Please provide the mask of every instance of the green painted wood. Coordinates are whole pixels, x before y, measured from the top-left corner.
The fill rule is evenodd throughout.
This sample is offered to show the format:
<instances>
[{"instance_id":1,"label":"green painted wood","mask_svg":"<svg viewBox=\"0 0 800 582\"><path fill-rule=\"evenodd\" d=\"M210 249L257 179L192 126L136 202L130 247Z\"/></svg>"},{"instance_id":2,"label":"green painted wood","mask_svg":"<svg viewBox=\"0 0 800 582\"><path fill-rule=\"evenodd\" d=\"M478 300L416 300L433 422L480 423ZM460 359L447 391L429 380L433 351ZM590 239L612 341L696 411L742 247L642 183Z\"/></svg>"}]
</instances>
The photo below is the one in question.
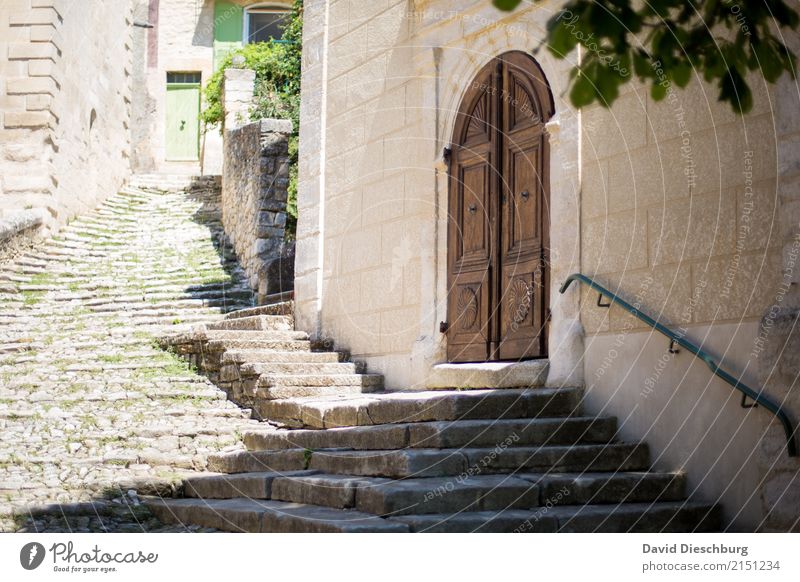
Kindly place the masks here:
<instances>
[{"instance_id":1,"label":"green painted wood","mask_svg":"<svg viewBox=\"0 0 800 582\"><path fill-rule=\"evenodd\" d=\"M166 109L166 159L170 161L197 161L199 157L199 140L200 130L199 126L200 94L200 84L167 84Z\"/></svg>"},{"instance_id":2,"label":"green painted wood","mask_svg":"<svg viewBox=\"0 0 800 582\"><path fill-rule=\"evenodd\" d=\"M217 0L215 4L214 19L214 33L213 64L215 71L230 51L242 47L243 33L243 8L229 0Z\"/></svg>"}]
</instances>

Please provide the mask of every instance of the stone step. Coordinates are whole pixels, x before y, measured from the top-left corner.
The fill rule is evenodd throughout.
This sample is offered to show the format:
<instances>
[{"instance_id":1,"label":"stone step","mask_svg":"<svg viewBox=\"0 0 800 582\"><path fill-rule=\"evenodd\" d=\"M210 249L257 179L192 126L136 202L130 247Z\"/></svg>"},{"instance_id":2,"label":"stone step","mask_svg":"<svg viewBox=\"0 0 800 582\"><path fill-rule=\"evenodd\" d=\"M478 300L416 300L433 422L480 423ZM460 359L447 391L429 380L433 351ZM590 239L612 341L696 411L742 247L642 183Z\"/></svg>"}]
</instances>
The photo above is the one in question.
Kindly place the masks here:
<instances>
[{"instance_id":1,"label":"stone step","mask_svg":"<svg viewBox=\"0 0 800 582\"><path fill-rule=\"evenodd\" d=\"M313 451L309 449L290 449L278 451L242 451L209 457L209 469L225 473L235 473L315 469L327 473L362 476L396 478L454 476L467 472L485 474L520 472L533 472L540 470L563 472L588 471L639 471L648 469L649 453L646 445L621 443L562 446L516 447L504 441L493 448L447 449L413 449L381 451L324 449Z\"/></svg>"},{"instance_id":2,"label":"stone step","mask_svg":"<svg viewBox=\"0 0 800 582\"><path fill-rule=\"evenodd\" d=\"M264 372L259 375L257 387L261 390L266 390L277 388L304 387L302 388L318 387L359 386L373 392L382 390L383 384L383 375L376 374L342 373L347 369L354 368L354 364L332 364L341 371L336 374L321 373L317 374L275 374ZM243 375L254 375L267 368L266 364L245 364L241 367Z\"/></svg>"},{"instance_id":3,"label":"stone step","mask_svg":"<svg viewBox=\"0 0 800 582\"><path fill-rule=\"evenodd\" d=\"M329 396L343 396L361 394L369 394L383 390L383 380L374 384L370 384L357 379L363 375L348 376L324 376L330 380L323 385L305 385L301 383L303 376L284 376L293 379L293 383L264 386L258 386L255 390L256 401L255 406L260 418L273 420L261 413L264 405L274 400L285 400L291 398L319 398ZM336 383L330 381L335 378L342 378L342 382ZM299 383L294 383L295 379Z\"/></svg>"},{"instance_id":4,"label":"stone step","mask_svg":"<svg viewBox=\"0 0 800 582\"><path fill-rule=\"evenodd\" d=\"M318 471L303 470L299 471L242 473L227 475L229 474L208 473L190 477L184 481L184 495L191 498L212 499L231 499L240 497L267 500L272 498L272 483L278 478L283 477L292 478L318 474Z\"/></svg>"},{"instance_id":5,"label":"stone step","mask_svg":"<svg viewBox=\"0 0 800 582\"><path fill-rule=\"evenodd\" d=\"M611 442L616 432L616 419L612 417L603 418L589 417L571 417L567 418L502 419L441 421L357 427L347 427L324 430L256 430L246 432L243 436L246 447L252 451L298 448L316 449L323 448L343 448L359 450L379 450L413 448L448 448L492 446L510 437L515 438L515 445L595 443Z\"/></svg>"},{"instance_id":6,"label":"stone step","mask_svg":"<svg viewBox=\"0 0 800 582\"><path fill-rule=\"evenodd\" d=\"M240 317L232 319L226 319L206 326L208 330L238 330L259 331L294 330L294 325L293 318L281 315L255 315L257 316Z\"/></svg>"},{"instance_id":7,"label":"stone step","mask_svg":"<svg viewBox=\"0 0 800 582\"><path fill-rule=\"evenodd\" d=\"M305 331L282 330L271 330L267 331L251 330L221 330L207 329L207 331L201 333L198 339L211 341L220 340L243 340L294 341L308 341L308 335Z\"/></svg>"},{"instance_id":8,"label":"stone step","mask_svg":"<svg viewBox=\"0 0 800 582\"><path fill-rule=\"evenodd\" d=\"M87 308L94 313L102 314L113 313L125 313L132 317L167 314L178 315L179 311L186 314L193 314L201 310L207 310L220 307L237 308L249 301L249 297L241 296L227 296L213 299L181 299L174 301L149 301L127 302L117 301L88 305Z\"/></svg>"},{"instance_id":9,"label":"stone step","mask_svg":"<svg viewBox=\"0 0 800 582\"><path fill-rule=\"evenodd\" d=\"M293 315L293 302L289 301L279 303L248 308L227 314L225 319L232 319L262 315L284 315L289 316Z\"/></svg>"},{"instance_id":10,"label":"stone step","mask_svg":"<svg viewBox=\"0 0 800 582\"><path fill-rule=\"evenodd\" d=\"M257 363L268 363L274 365L284 363L312 364L316 365L325 364L335 364L346 361L347 353L337 352L280 352L269 350L249 350L229 349L223 353L221 363L226 364L241 364L246 362Z\"/></svg>"},{"instance_id":11,"label":"stone step","mask_svg":"<svg viewBox=\"0 0 800 582\"><path fill-rule=\"evenodd\" d=\"M517 510L470 512L454 514L431 514L400 516L386 520L408 526L411 532L466 533L472 532L495 533L553 533L614 533L635 532L642 533L717 532L721 530L721 512L719 506L697 502L672 501L652 503L627 503L616 505L557 506L535 510Z\"/></svg>"},{"instance_id":12,"label":"stone step","mask_svg":"<svg viewBox=\"0 0 800 582\"><path fill-rule=\"evenodd\" d=\"M361 396L333 396L325 398L295 398L265 402L260 412L263 416L296 428L323 428L447 420L549 417L564 416L578 412L583 391L576 388L539 388L533 389L480 390L458 391L392 392Z\"/></svg>"},{"instance_id":13,"label":"stone step","mask_svg":"<svg viewBox=\"0 0 800 582\"><path fill-rule=\"evenodd\" d=\"M538 473L517 473L517 477L529 481L539 487L542 506L546 500L564 499L564 503L575 504L593 504L626 503L656 501L676 501L685 499L687 482L686 473L676 472L630 472Z\"/></svg>"},{"instance_id":14,"label":"stone step","mask_svg":"<svg viewBox=\"0 0 800 582\"><path fill-rule=\"evenodd\" d=\"M575 506L567 505L530 510L510 509L499 511L480 511L451 514L418 514L384 518L356 510L345 510L306 504L243 498L227 499L173 499L145 497L145 505L164 523L192 524L235 532L311 533L326 532L394 533L413 532L507 532L584 532L639 532L644 533L677 532L716 532L721 528L721 513L718 506L692 502L666 502L634 504Z\"/></svg>"},{"instance_id":15,"label":"stone step","mask_svg":"<svg viewBox=\"0 0 800 582\"><path fill-rule=\"evenodd\" d=\"M345 509L353 508L359 511L384 517L393 515L490 510L537 507L539 503L539 491L537 486L528 481L505 475L486 475L395 480L339 475L316 474L303 476L278 476L271 485L271 499Z\"/></svg>"},{"instance_id":16,"label":"stone step","mask_svg":"<svg viewBox=\"0 0 800 582\"><path fill-rule=\"evenodd\" d=\"M232 532L312 533L337 532L403 533L408 532L408 526L356 511L347 511L331 508L276 501L267 501L241 498L220 500L145 498L144 502L157 518L166 523L194 524Z\"/></svg>"},{"instance_id":17,"label":"stone step","mask_svg":"<svg viewBox=\"0 0 800 582\"><path fill-rule=\"evenodd\" d=\"M530 509L551 504L557 499L564 499L564 503L577 504L601 504L631 502L676 501L684 498L685 477L678 474L636 473L585 473L581 474L537 475L463 475L441 478L417 478L398 480L340 475L317 474L305 475L277 475L270 484L269 499L342 508L352 508L384 517L399 515L513 509ZM243 497L235 487L228 487L228 494L232 497Z\"/></svg>"},{"instance_id":18,"label":"stone step","mask_svg":"<svg viewBox=\"0 0 800 582\"><path fill-rule=\"evenodd\" d=\"M334 378L345 375L349 381L363 372L363 365L350 362L338 362L338 354L332 353L336 359L335 363L307 362L282 362L256 363L244 363L239 365L239 371L242 376L259 376L267 380L263 382L259 381L259 386L266 387L277 385L288 385L317 386L336 385ZM297 378L316 379L317 384L307 381L300 380L296 382L280 381L284 378ZM382 382L366 382L376 385L382 385ZM351 384L354 382L348 381L337 384ZM330 352L321 352L329 357ZM307 356L317 353L309 352ZM330 382L322 381L327 378Z\"/></svg>"},{"instance_id":19,"label":"stone step","mask_svg":"<svg viewBox=\"0 0 800 582\"><path fill-rule=\"evenodd\" d=\"M310 354L311 342L306 340L284 340L262 339L242 339L231 338L227 339L213 339L208 342L207 346L208 350L220 352L227 350L248 350L273 351L276 353L283 353L290 352L301 353L305 355Z\"/></svg>"}]
</instances>

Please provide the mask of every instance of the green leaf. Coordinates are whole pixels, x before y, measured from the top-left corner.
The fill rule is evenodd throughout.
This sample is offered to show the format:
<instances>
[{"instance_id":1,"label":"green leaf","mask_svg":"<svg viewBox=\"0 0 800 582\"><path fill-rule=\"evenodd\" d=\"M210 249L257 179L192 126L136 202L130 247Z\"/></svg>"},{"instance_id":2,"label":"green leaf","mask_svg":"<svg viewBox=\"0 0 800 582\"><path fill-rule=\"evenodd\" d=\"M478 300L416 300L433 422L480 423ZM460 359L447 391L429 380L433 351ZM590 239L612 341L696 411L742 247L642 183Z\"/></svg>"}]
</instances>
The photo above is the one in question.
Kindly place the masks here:
<instances>
[{"instance_id":1,"label":"green leaf","mask_svg":"<svg viewBox=\"0 0 800 582\"><path fill-rule=\"evenodd\" d=\"M640 49L633 52L633 60L634 70L637 76L641 78L646 78L654 76L651 60L649 58L643 50Z\"/></svg>"},{"instance_id":2,"label":"green leaf","mask_svg":"<svg viewBox=\"0 0 800 582\"><path fill-rule=\"evenodd\" d=\"M596 97L596 93L591 81L585 74L579 74L573 84L570 94L570 100L573 105L578 108L588 105L594 101Z\"/></svg>"},{"instance_id":3,"label":"green leaf","mask_svg":"<svg viewBox=\"0 0 800 582\"><path fill-rule=\"evenodd\" d=\"M751 61L752 69L759 69L768 82L773 83L780 77L783 71L783 64L779 54L774 49L772 46L765 42L754 42L752 45L752 52L753 60Z\"/></svg>"},{"instance_id":4,"label":"green leaf","mask_svg":"<svg viewBox=\"0 0 800 582\"><path fill-rule=\"evenodd\" d=\"M563 58L570 53L574 49L578 42L576 35L569 29L565 25L564 21L555 21L551 20L553 27L550 32L548 39L548 49L550 53L559 58Z\"/></svg>"},{"instance_id":5,"label":"green leaf","mask_svg":"<svg viewBox=\"0 0 800 582\"><path fill-rule=\"evenodd\" d=\"M507 11L511 11L517 7L521 2L521 0L493 0L493 5L500 10Z\"/></svg>"},{"instance_id":6,"label":"green leaf","mask_svg":"<svg viewBox=\"0 0 800 582\"><path fill-rule=\"evenodd\" d=\"M666 84L655 80L651 88L651 96L654 101L659 101L663 100L667 93L667 88Z\"/></svg>"},{"instance_id":7,"label":"green leaf","mask_svg":"<svg viewBox=\"0 0 800 582\"><path fill-rule=\"evenodd\" d=\"M685 61L680 63L676 63L670 70L671 76L676 85L681 88L686 87L691 77L692 69L691 65Z\"/></svg>"},{"instance_id":8,"label":"green leaf","mask_svg":"<svg viewBox=\"0 0 800 582\"><path fill-rule=\"evenodd\" d=\"M733 109L742 114L751 111L753 103L751 91L745 80L735 68L730 68L727 75L721 77L719 100L729 102Z\"/></svg>"}]
</instances>

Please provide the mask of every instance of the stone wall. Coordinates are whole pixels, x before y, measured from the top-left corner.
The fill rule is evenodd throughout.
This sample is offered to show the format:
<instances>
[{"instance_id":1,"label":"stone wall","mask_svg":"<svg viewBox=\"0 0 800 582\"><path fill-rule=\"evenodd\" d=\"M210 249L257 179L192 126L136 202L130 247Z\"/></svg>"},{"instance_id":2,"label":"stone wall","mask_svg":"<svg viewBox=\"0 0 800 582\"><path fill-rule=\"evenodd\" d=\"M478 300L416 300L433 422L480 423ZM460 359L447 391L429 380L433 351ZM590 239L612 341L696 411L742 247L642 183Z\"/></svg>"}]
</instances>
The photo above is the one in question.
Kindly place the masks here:
<instances>
[{"instance_id":1,"label":"stone wall","mask_svg":"<svg viewBox=\"0 0 800 582\"><path fill-rule=\"evenodd\" d=\"M777 157L775 214L776 246L780 246L780 276L773 290L772 302L763 313L753 340L753 354L758 360L759 379L772 397L787 408L796 426L800 421L800 393L797 389L797 380L800 367L800 255L800 98L795 80L784 77L779 80L775 94L775 124L777 136ZM781 431L772 426L760 443L759 470L765 476L760 497L764 531L782 532L789 529L800 530L800 488L797 484L800 473L800 459L787 457L784 453L785 441ZM786 41L796 55L800 50L800 38L793 34Z\"/></svg>"},{"instance_id":2,"label":"stone wall","mask_svg":"<svg viewBox=\"0 0 800 582\"><path fill-rule=\"evenodd\" d=\"M284 244L288 179L289 174L288 139L293 130L290 120L265 119L224 132L224 159L221 202L223 226L250 281L251 287L259 292L259 302L263 303L267 297L290 289L294 259L293 246Z\"/></svg>"},{"instance_id":3,"label":"stone wall","mask_svg":"<svg viewBox=\"0 0 800 582\"><path fill-rule=\"evenodd\" d=\"M0 5L0 110L2 114L0 145L0 215L7 217L25 210L41 209L45 232L52 231L71 217L87 210L118 189L129 172L131 73L132 6L130 0L84 3L61 0L10 0Z\"/></svg>"},{"instance_id":4,"label":"stone wall","mask_svg":"<svg viewBox=\"0 0 800 582\"><path fill-rule=\"evenodd\" d=\"M250 111L253 106L255 75L255 70L229 68L224 71L224 77L221 97L224 113L223 130L231 130L246 124L250 119Z\"/></svg>"}]
</instances>

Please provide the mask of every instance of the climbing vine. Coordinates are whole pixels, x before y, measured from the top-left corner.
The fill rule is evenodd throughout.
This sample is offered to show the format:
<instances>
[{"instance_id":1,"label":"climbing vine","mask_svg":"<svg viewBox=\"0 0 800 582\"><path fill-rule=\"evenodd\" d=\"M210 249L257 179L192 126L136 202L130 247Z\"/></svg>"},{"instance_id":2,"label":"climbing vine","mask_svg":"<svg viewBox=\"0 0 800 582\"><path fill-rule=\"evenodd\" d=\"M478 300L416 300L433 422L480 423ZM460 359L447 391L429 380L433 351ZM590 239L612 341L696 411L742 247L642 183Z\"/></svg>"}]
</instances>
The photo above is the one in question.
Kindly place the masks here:
<instances>
[{"instance_id":1,"label":"climbing vine","mask_svg":"<svg viewBox=\"0 0 800 582\"><path fill-rule=\"evenodd\" d=\"M223 114L222 95L222 85L224 70L232 66L235 56L241 56L245 62L238 67L255 71L255 82L254 105L250 112L250 119L275 118L292 119L294 131L289 141L290 175L288 190L286 235L290 239L295 237L297 213L296 200L301 69L303 0L295 0L281 41L245 44L242 48L230 52L222 61L219 68L210 78L204 89L205 107L201 116L206 129L212 126L222 127Z\"/></svg>"}]
</instances>

